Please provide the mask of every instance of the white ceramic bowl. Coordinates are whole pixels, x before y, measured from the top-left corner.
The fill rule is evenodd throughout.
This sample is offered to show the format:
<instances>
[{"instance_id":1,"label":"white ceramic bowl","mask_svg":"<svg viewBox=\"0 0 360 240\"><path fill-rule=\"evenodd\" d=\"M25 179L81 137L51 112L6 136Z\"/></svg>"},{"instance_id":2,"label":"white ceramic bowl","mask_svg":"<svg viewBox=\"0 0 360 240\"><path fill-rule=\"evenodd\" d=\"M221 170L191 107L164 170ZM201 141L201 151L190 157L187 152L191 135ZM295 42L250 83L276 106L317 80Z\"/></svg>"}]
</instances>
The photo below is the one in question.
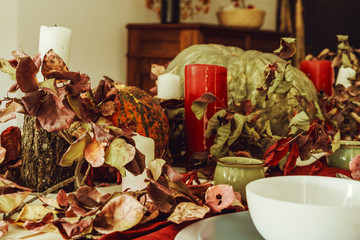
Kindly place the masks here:
<instances>
[{"instance_id":1,"label":"white ceramic bowl","mask_svg":"<svg viewBox=\"0 0 360 240\"><path fill-rule=\"evenodd\" d=\"M360 182L358 181L328 177L312 176L282 176L280 177L270 177L253 181L246 186L247 200L250 214L256 228L263 237L268 240L296 240L294 239L309 240L311 239L318 240L360 239Z\"/></svg>"}]
</instances>

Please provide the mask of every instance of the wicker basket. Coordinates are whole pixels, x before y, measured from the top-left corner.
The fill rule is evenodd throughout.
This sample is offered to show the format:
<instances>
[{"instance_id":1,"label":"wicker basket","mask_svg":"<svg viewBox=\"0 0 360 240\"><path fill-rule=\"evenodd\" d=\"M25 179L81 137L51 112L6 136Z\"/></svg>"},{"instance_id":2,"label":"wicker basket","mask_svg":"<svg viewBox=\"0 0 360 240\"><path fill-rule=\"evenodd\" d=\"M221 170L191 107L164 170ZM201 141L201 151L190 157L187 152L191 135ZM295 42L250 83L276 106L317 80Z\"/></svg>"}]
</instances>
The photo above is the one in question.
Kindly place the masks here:
<instances>
[{"instance_id":1,"label":"wicker basket","mask_svg":"<svg viewBox=\"0 0 360 240\"><path fill-rule=\"evenodd\" d=\"M234 8L236 9L226 10L221 10L217 12L217 14L218 20L220 25L229 26L234 26L249 29L259 29L263 24L265 15L265 11L256 9L240 8Z\"/></svg>"}]
</instances>

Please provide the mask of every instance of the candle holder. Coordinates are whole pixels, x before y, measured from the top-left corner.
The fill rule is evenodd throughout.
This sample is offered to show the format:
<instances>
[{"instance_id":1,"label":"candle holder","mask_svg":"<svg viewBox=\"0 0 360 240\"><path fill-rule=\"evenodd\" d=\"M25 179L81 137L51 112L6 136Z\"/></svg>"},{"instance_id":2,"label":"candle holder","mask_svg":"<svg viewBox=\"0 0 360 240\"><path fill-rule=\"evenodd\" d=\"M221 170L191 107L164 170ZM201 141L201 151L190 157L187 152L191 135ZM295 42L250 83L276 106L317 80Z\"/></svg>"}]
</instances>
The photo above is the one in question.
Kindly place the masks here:
<instances>
[{"instance_id":1,"label":"candle holder","mask_svg":"<svg viewBox=\"0 0 360 240\"><path fill-rule=\"evenodd\" d=\"M185 119L185 130L186 152L186 159L188 160L192 157L194 153L204 152L208 152L213 142L213 138L208 139L204 135L208 121L220 108L227 107L227 68L215 65L199 64L185 65L185 90L184 97ZM191 109L192 103L203 94L207 92L211 92L220 100L209 104L203 118L199 121Z\"/></svg>"}]
</instances>

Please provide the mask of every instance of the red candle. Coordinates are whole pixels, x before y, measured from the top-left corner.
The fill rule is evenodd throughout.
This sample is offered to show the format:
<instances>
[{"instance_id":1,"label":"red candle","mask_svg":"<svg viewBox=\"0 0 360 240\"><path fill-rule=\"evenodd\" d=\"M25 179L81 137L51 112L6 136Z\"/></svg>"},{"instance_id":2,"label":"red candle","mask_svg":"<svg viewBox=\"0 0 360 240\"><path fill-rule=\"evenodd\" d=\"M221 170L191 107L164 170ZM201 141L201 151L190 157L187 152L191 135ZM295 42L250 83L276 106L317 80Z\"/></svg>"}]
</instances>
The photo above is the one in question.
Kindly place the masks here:
<instances>
[{"instance_id":1,"label":"red candle","mask_svg":"<svg viewBox=\"0 0 360 240\"><path fill-rule=\"evenodd\" d=\"M213 143L213 139L208 139L204 136L208 120L213 116L213 114L220 110L219 108L227 107L227 68L215 65L197 64L185 65L185 86L184 90L185 123L186 145L186 153L187 161L195 152L208 152ZM199 121L191 109L192 102L207 92L211 92L219 99L213 103L209 104L203 118Z\"/></svg>"},{"instance_id":2,"label":"red candle","mask_svg":"<svg viewBox=\"0 0 360 240\"><path fill-rule=\"evenodd\" d=\"M335 78L334 69L332 65L332 62L328 60L305 60L300 62L300 66L299 67L302 72L304 72L313 83L317 91L318 92L322 90L329 96L331 96L333 92L333 85L335 81Z\"/></svg>"}]
</instances>

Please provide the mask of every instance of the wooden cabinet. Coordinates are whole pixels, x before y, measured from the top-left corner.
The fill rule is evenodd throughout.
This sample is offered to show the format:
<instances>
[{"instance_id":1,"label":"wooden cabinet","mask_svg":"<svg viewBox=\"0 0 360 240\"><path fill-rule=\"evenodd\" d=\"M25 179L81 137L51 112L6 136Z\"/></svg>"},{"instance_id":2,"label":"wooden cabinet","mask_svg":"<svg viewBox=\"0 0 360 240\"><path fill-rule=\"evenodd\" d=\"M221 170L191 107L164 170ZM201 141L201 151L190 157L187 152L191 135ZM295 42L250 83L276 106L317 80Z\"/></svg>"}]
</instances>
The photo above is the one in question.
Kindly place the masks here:
<instances>
[{"instance_id":1,"label":"wooden cabinet","mask_svg":"<svg viewBox=\"0 0 360 240\"><path fill-rule=\"evenodd\" d=\"M212 43L239 47L245 50L253 49L265 52L271 52L279 47L280 39L286 34L268 31L256 31L244 30L234 27L226 27L217 25L203 24L187 24L131 24L127 25L128 33L127 71L127 78L128 84L139 87L147 91L156 84L150 80L150 74L151 64L165 64L172 60L180 51L194 44Z\"/></svg>"}]
</instances>

